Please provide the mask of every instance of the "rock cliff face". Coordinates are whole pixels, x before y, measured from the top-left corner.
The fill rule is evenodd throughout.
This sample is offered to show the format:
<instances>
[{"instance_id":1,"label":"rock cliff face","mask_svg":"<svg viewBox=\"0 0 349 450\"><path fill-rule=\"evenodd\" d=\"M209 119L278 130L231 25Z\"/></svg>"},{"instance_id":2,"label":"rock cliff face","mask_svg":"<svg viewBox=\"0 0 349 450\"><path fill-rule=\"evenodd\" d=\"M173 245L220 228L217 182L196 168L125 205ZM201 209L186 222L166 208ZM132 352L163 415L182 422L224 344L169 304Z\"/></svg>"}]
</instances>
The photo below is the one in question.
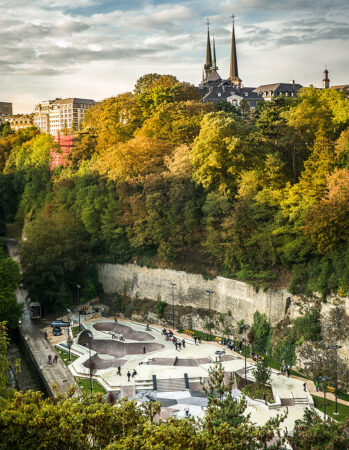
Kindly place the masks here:
<instances>
[{"instance_id":1,"label":"rock cliff face","mask_svg":"<svg viewBox=\"0 0 349 450\"><path fill-rule=\"evenodd\" d=\"M122 265L114 264L103 264L98 267L100 280L106 293L123 293L131 297L147 298L154 300L160 299L170 304L189 306L196 308L212 309L220 313L227 314L229 310L236 320L244 319L246 323L252 323L253 315L256 310L266 314L272 324L276 324L284 317L291 295L284 291L261 291L257 292L253 286L240 281L219 277L209 280L200 275L166 269L152 269L131 264ZM214 291L210 296L207 291ZM172 288L171 283L176 283Z\"/></svg>"},{"instance_id":2,"label":"rock cliff face","mask_svg":"<svg viewBox=\"0 0 349 450\"><path fill-rule=\"evenodd\" d=\"M330 297L326 303L322 303L319 297L293 296L285 290L277 290L258 291L250 284L222 277L217 277L213 279L206 279L201 275L166 269L153 269L131 264L122 265L116 264L102 264L98 266L99 279L103 286L105 293L110 294L116 293L126 295L132 298L147 299L155 301L161 300L171 305L173 301L176 306L188 307L191 312L175 318L177 323L181 318L184 326L188 326L189 315L191 322L191 328L202 329L205 322L205 312L196 315L195 310L211 310L216 312L209 317L218 324L220 318L223 314L230 323L242 320L251 325L253 319L254 311L265 313L273 326L287 316L293 319L305 314L310 309L315 306L321 310L322 329L329 344L333 339L343 347L338 351L340 356L349 360L349 334L346 330L349 326L349 298ZM209 296L208 290L213 291Z\"/></svg>"}]
</instances>

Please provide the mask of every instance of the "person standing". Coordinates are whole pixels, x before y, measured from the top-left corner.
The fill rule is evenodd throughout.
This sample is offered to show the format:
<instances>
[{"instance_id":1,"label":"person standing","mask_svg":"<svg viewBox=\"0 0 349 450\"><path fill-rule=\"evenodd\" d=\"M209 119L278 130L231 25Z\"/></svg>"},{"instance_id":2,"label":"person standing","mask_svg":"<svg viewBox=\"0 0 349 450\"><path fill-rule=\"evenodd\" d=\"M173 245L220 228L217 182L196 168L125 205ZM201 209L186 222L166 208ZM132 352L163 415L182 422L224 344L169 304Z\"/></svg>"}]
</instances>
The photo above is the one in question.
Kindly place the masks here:
<instances>
[{"instance_id":1,"label":"person standing","mask_svg":"<svg viewBox=\"0 0 349 450\"><path fill-rule=\"evenodd\" d=\"M315 384L316 392L319 392L319 384L316 380Z\"/></svg>"},{"instance_id":2,"label":"person standing","mask_svg":"<svg viewBox=\"0 0 349 450\"><path fill-rule=\"evenodd\" d=\"M178 344L179 343L175 342L175 347L177 351L178 349Z\"/></svg>"},{"instance_id":3,"label":"person standing","mask_svg":"<svg viewBox=\"0 0 349 450\"><path fill-rule=\"evenodd\" d=\"M304 390L306 393L306 382L304 382L303 385Z\"/></svg>"},{"instance_id":4,"label":"person standing","mask_svg":"<svg viewBox=\"0 0 349 450\"><path fill-rule=\"evenodd\" d=\"M288 365L286 370L287 372L287 377L290 377L290 366Z\"/></svg>"},{"instance_id":5,"label":"person standing","mask_svg":"<svg viewBox=\"0 0 349 450\"><path fill-rule=\"evenodd\" d=\"M194 338L195 346L197 343L197 338L195 335Z\"/></svg>"},{"instance_id":6,"label":"person standing","mask_svg":"<svg viewBox=\"0 0 349 450\"><path fill-rule=\"evenodd\" d=\"M201 344L201 337L199 335L198 340L199 344Z\"/></svg>"},{"instance_id":7,"label":"person standing","mask_svg":"<svg viewBox=\"0 0 349 450\"><path fill-rule=\"evenodd\" d=\"M182 344L180 340L178 343L179 350L181 350L181 349Z\"/></svg>"},{"instance_id":8,"label":"person standing","mask_svg":"<svg viewBox=\"0 0 349 450\"><path fill-rule=\"evenodd\" d=\"M183 350L185 347L185 340L184 339L182 340Z\"/></svg>"},{"instance_id":9,"label":"person standing","mask_svg":"<svg viewBox=\"0 0 349 450\"><path fill-rule=\"evenodd\" d=\"M267 404L267 396L265 392L263 395L263 396L266 406Z\"/></svg>"},{"instance_id":10,"label":"person standing","mask_svg":"<svg viewBox=\"0 0 349 450\"><path fill-rule=\"evenodd\" d=\"M121 368L122 367L118 366L117 371L117 375L121 376Z\"/></svg>"},{"instance_id":11,"label":"person standing","mask_svg":"<svg viewBox=\"0 0 349 450\"><path fill-rule=\"evenodd\" d=\"M147 347L143 346L143 353L146 354L146 348Z\"/></svg>"},{"instance_id":12,"label":"person standing","mask_svg":"<svg viewBox=\"0 0 349 450\"><path fill-rule=\"evenodd\" d=\"M130 382L131 375L130 371L127 372L128 382Z\"/></svg>"},{"instance_id":13,"label":"person standing","mask_svg":"<svg viewBox=\"0 0 349 450\"><path fill-rule=\"evenodd\" d=\"M52 362L52 357L50 353L48 356L48 363L51 364Z\"/></svg>"},{"instance_id":14,"label":"person standing","mask_svg":"<svg viewBox=\"0 0 349 450\"><path fill-rule=\"evenodd\" d=\"M58 356L59 355L55 354L54 359L54 360L57 365Z\"/></svg>"}]
</instances>

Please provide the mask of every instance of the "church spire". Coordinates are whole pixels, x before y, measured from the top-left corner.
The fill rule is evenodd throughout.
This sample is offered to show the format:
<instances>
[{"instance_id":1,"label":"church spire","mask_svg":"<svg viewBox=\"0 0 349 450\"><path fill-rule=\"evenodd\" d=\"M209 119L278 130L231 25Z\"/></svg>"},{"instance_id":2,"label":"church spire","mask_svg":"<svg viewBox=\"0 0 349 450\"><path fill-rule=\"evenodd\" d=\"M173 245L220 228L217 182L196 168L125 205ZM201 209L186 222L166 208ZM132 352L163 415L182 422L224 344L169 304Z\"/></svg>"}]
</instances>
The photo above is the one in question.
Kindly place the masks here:
<instances>
[{"instance_id":1,"label":"church spire","mask_svg":"<svg viewBox=\"0 0 349 450\"><path fill-rule=\"evenodd\" d=\"M206 57L205 62L204 69L206 73L211 69L212 65L211 45L210 38L210 32L209 27L210 23L208 18L207 21L207 40L206 53Z\"/></svg>"},{"instance_id":2,"label":"church spire","mask_svg":"<svg viewBox=\"0 0 349 450\"><path fill-rule=\"evenodd\" d=\"M236 48L235 36L234 21L235 17L233 13L232 17L233 21L232 32L231 55L230 66L230 75L229 77L232 83L236 85L241 86L241 80L238 75L237 55Z\"/></svg>"},{"instance_id":3,"label":"church spire","mask_svg":"<svg viewBox=\"0 0 349 450\"><path fill-rule=\"evenodd\" d=\"M218 70L217 64L216 61L216 56L215 41L213 36L212 51L212 64L211 69L214 70Z\"/></svg>"}]
</instances>

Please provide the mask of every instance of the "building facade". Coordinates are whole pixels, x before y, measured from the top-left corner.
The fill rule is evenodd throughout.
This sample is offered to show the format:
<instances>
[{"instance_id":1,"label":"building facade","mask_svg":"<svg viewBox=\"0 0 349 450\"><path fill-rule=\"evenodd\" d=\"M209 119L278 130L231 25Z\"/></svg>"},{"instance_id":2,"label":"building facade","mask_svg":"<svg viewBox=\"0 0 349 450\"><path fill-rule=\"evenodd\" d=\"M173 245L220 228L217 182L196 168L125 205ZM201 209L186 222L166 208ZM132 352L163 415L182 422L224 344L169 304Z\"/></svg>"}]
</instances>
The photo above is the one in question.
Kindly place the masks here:
<instances>
[{"instance_id":1,"label":"building facade","mask_svg":"<svg viewBox=\"0 0 349 450\"><path fill-rule=\"evenodd\" d=\"M12 103L8 102L0 102L0 116L12 116L13 112L13 110Z\"/></svg>"},{"instance_id":2,"label":"building facade","mask_svg":"<svg viewBox=\"0 0 349 450\"><path fill-rule=\"evenodd\" d=\"M76 132L84 120L85 112L97 103L93 100L89 99L68 98L66 99L61 99L49 100L42 102L35 107L34 119L34 123L41 131L52 135L56 135L63 131Z\"/></svg>"},{"instance_id":3,"label":"building facade","mask_svg":"<svg viewBox=\"0 0 349 450\"><path fill-rule=\"evenodd\" d=\"M2 123L9 122L10 125L12 129L17 131L18 130L33 126L34 126L33 115L34 114L16 114L18 115L13 115L3 116L0 118Z\"/></svg>"}]
</instances>

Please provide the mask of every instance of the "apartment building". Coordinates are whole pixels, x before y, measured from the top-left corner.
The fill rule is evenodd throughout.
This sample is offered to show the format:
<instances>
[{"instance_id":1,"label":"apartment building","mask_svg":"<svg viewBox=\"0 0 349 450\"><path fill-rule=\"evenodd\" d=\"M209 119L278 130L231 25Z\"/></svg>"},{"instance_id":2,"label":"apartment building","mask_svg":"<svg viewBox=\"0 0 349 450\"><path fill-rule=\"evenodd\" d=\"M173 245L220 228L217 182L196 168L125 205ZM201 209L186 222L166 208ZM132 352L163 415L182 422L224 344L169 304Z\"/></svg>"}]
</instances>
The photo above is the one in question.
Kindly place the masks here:
<instances>
[{"instance_id":1,"label":"apartment building","mask_svg":"<svg viewBox=\"0 0 349 450\"><path fill-rule=\"evenodd\" d=\"M13 113L12 103L8 102L0 102L0 116L11 116Z\"/></svg>"},{"instance_id":2,"label":"apartment building","mask_svg":"<svg viewBox=\"0 0 349 450\"><path fill-rule=\"evenodd\" d=\"M80 125L84 120L85 112L97 103L93 100L89 99L68 98L66 99L61 99L49 100L42 102L35 107L34 119L34 123L41 131L52 135L56 135L60 132L66 130L70 132L78 131Z\"/></svg>"},{"instance_id":3,"label":"apartment building","mask_svg":"<svg viewBox=\"0 0 349 450\"><path fill-rule=\"evenodd\" d=\"M18 115L13 115L5 116L1 117L3 123L5 122L9 122L12 129L15 130L19 130L25 128L30 127L34 125L33 118L33 114L16 114Z\"/></svg>"}]
</instances>

